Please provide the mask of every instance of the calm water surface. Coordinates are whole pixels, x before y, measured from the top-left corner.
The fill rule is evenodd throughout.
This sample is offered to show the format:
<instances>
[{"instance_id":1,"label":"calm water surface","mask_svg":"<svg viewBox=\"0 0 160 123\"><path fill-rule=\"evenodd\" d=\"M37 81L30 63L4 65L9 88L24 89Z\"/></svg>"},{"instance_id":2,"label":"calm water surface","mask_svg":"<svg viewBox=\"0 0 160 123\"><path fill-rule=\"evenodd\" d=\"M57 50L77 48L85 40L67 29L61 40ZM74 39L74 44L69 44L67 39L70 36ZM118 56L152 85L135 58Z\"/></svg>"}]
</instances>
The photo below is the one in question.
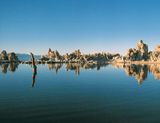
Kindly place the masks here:
<instances>
[{"instance_id":1,"label":"calm water surface","mask_svg":"<svg viewBox=\"0 0 160 123\"><path fill-rule=\"evenodd\" d=\"M73 65L58 64L52 65L37 65L37 75L29 65L11 65L3 64L0 68L0 123L9 123L13 122L18 123L38 123L42 122L51 123L159 123L160 119L159 115L160 111L160 66L156 65L137 65L128 66L116 65L94 66L80 66L75 64Z\"/></svg>"}]
</instances>

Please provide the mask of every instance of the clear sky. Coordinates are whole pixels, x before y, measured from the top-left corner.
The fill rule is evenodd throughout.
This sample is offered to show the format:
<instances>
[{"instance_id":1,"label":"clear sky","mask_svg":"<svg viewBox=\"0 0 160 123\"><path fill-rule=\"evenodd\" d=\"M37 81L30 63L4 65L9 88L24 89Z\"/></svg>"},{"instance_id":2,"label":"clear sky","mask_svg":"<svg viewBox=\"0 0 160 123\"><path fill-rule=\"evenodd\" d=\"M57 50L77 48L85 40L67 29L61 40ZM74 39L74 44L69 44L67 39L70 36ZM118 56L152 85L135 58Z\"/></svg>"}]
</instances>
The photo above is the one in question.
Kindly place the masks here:
<instances>
[{"instance_id":1,"label":"clear sky","mask_svg":"<svg viewBox=\"0 0 160 123\"><path fill-rule=\"evenodd\" d=\"M61 53L70 52L76 49L80 49L84 53L100 52L104 51L114 53L112 52L117 52L124 53L128 47L135 47L136 42L141 39L148 44L150 49L152 49L158 44L160 44L160 0L0 0L0 50L5 49L10 52L10 51L14 51L20 53L27 53L31 51L36 54L43 54L47 53L49 47L54 50L58 49L57 50Z\"/></svg>"}]
</instances>

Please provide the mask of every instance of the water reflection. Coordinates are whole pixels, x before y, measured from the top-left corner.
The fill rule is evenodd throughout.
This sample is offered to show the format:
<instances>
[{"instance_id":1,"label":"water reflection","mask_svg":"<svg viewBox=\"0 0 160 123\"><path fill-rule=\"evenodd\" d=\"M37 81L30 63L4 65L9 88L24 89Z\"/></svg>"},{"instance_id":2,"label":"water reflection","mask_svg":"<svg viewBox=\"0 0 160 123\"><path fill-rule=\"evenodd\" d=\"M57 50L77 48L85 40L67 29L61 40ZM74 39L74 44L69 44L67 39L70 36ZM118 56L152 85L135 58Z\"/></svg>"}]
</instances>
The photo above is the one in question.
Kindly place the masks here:
<instances>
[{"instance_id":1,"label":"water reflection","mask_svg":"<svg viewBox=\"0 0 160 123\"><path fill-rule=\"evenodd\" d=\"M2 73L6 74L7 72L8 71L15 72L18 67L18 64L16 63L9 63L11 64L5 63L7 64L0 64L0 69Z\"/></svg>"},{"instance_id":2,"label":"water reflection","mask_svg":"<svg viewBox=\"0 0 160 123\"><path fill-rule=\"evenodd\" d=\"M111 65L115 68L122 68L127 76L131 76L135 78L137 80L138 84L142 84L143 81L147 79L148 73L152 73L153 74L155 79L160 80L160 64L155 64L143 65L139 65L131 64L133 65L125 64L113 64ZM85 70L92 69L100 70L101 67L105 67L109 64L94 64L90 63L86 64L68 63L64 64L57 63L55 64L48 64L48 69L51 71L55 71L56 73L56 75L63 66L66 70L67 71L74 71L75 73L75 75L80 75L81 68L82 69L87 69ZM14 72L18 69L18 65L20 64L10 63L12 64L0 64L0 71L4 74L5 74L9 71ZM34 87L36 79L37 71L37 66L35 65L36 66L31 65L32 69L32 87Z\"/></svg>"},{"instance_id":3,"label":"water reflection","mask_svg":"<svg viewBox=\"0 0 160 123\"><path fill-rule=\"evenodd\" d=\"M131 65L127 64L129 65L121 64L111 64L116 68L123 68L126 74L126 75L135 77L136 81L137 79L138 84L142 84L143 81L147 79L148 73L148 72L152 73L155 79L160 80L160 64L155 64L141 65L137 65L133 64Z\"/></svg>"},{"instance_id":4,"label":"water reflection","mask_svg":"<svg viewBox=\"0 0 160 123\"><path fill-rule=\"evenodd\" d=\"M100 70L101 67L104 67L108 65L109 64L97 64L89 63L85 64L71 63L65 63L64 66L66 70L67 71L72 70L70 71L75 71L75 75L79 75L80 74L80 70L81 68L84 69L93 69L97 68L95 69ZM59 63L54 63L56 64L48 64L48 69L51 70L55 70L56 73L58 73L58 71L62 68L63 64Z\"/></svg>"},{"instance_id":5,"label":"water reflection","mask_svg":"<svg viewBox=\"0 0 160 123\"><path fill-rule=\"evenodd\" d=\"M55 70L55 71L57 74L60 69L61 69L62 65L61 63L57 64L48 64L48 69L51 70Z\"/></svg>"},{"instance_id":6,"label":"water reflection","mask_svg":"<svg viewBox=\"0 0 160 123\"><path fill-rule=\"evenodd\" d=\"M149 67L149 72L153 73L155 79L160 80L160 64L155 64L147 66Z\"/></svg>"},{"instance_id":7,"label":"water reflection","mask_svg":"<svg viewBox=\"0 0 160 123\"><path fill-rule=\"evenodd\" d=\"M74 64L70 63L66 63L68 64L65 64L65 67L67 71L70 70L74 70L75 71L75 75L79 75L80 73L80 69L81 65L80 64L72 63Z\"/></svg>"},{"instance_id":8,"label":"water reflection","mask_svg":"<svg viewBox=\"0 0 160 123\"><path fill-rule=\"evenodd\" d=\"M32 67L32 89L34 87L36 80L37 71L37 67L38 66L34 65Z\"/></svg>"},{"instance_id":9,"label":"water reflection","mask_svg":"<svg viewBox=\"0 0 160 123\"><path fill-rule=\"evenodd\" d=\"M134 76L138 83L138 84L142 84L143 80L145 80L147 77L148 73L148 69L147 65L125 65L123 66L125 73L129 76Z\"/></svg>"}]
</instances>

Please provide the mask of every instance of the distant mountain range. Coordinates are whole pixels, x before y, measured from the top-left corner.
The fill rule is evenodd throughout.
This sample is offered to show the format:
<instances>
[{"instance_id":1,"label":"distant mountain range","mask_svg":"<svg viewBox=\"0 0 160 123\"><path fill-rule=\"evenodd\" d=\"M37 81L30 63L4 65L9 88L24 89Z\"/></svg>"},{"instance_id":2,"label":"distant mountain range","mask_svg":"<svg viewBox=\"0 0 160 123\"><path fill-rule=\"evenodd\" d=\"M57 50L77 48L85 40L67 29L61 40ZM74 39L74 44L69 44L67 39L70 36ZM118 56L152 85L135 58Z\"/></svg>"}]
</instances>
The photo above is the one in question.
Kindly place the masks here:
<instances>
[{"instance_id":1,"label":"distant mountain range","mask_svg":"<svg viewBox=\"0 0 160 123\"><path fill-rule=\"evenodd\" d=\"M17 55L19 60L22 61L29 61L31 58L29 54L21 54L17 53L16 55ZM41 57L41 55L34 55L35 59L40 59Z\"/></svg>"}]
</instances>

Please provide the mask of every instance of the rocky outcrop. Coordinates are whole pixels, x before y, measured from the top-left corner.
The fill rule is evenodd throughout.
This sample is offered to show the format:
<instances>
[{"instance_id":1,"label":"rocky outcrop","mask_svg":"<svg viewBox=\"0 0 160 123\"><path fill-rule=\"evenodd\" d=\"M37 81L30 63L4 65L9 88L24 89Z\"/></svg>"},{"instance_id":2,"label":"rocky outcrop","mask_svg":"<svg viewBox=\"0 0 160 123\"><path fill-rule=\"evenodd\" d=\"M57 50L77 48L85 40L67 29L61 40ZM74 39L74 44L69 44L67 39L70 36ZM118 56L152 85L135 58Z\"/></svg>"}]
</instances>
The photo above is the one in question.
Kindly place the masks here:
<instances>
[{"instance_id":1,"label":"rocky outcrop","mask_svg":"<svg viewBox=\"0 0 160 123\"><path fill-rule=\"evenodd\" d=\"M116 54L104 53L96 53L94 54L84 55L85 60L88 61L95 61L101 63L112 61L118 59L120 59L121 55L120 57L120 54Z\"/></svg>"},{"instance_id":2,"label":"rocky outcrop","mask_svg":"<svg viewBox=\"0 0 160 123\"><path fill-rule=\"evenodd\" d=\"M160 61L160 46L157 46L154 50L149 52L148 56L150 61Z\"/></svg>"},{"instance_id":3,"label":"rocky outcrop","mask_svg":"<svg viewBox=\"0 0 160 123\"><path fill-rule=\"evenodd\" d=\"M160 45L156 46L155 50L153 51L160 53Z\"/></svg>"},{"instance_id":4,"label":"rocky outcrop","mask_svg":"<svg viewBox=\"0 0 160 123\"><path fill-rule=\"evenodd\" d=\"M8 59L10 62L14 62L18 61L18 58L14 52L8 54Z\"/></svg>"},{"instance_id":5,"label":"rocky outcrop","mask_svg":"<svg viewBox=\"0 0 160 123\"><path fill-rule=\"evenodd\" d=\"M143 60L147 60L148 58L148 45L143 43L143 41L141 40L137 43L136 50L137 48L137 52L138 50L140 54L140 59Z\"/></svg>"},{"instance_id":6,"label":"rocky outcrop","mask_svg":"<svg viewBox=\"0 0 160 123\"><path fill-rule=\"evenodd\" d=\"M115 54L105 53L101 52L103 53L87 54L81 54L81 51L79 49L74 51L75 52L69 53L71 54L66 53L65 55L60 55L58 51L52 51L51 49L48 50L48 54L44 56L41 56L43 57L39 60L44 61L48 63L57 62L62 62L81 63L93 62L104 63L108 61L110 61L122 59L122 55L121 57L120 54Z\"/></svg>"},{"instance_id":7,"label":"rocky outcrop","mask_svg":"<svg viewBox=\"0 0 160 123\"><path fill-rule=\"evenodd\" d=\"M54 51L53 51L49 48L48 53L48 58L51 58L49 59L54 58L56 57L56 55Z\"/></svg>"},{"instance_id":8,"label":"rocky outcrop","mask_svg":"<svg viewBox=\"0 0 160 123\"><path fill-rule=\"evenodd\" d=\"M68 54L64 55L64 59L70 61L79 61L79 63L81 58L82 60L82 56L80 50L78 50L80 49L76 50L70 54Z\"/></svg>"},{"instance_id":9,"label":"rocky outcrop","mask_svg":"<svg viewBox=\"0 0 160 123\"><path fill-rule=\"evenodd\" d=\"M13 52L6 54L8 53L4 50L3 50L0 55L0 62L18 62L19 61L17 55Z\"/></svg>"},{"instance_id":10,"label":"rocky outcrop","mask_svg":"<svg viewBox=\"0 0 160 123\"><path fill-rule=\"evenodd\" d=\"M136 46L135 48L131 48L127 50L126 54L123 56L117 53L115 54L107 53L101 52L103 53L86 54L82 54L80 50L79 49L69 54L69 53L64 54L66 55L61 55L57 50L53 51L49 48L48 53L47 55L43 56L41 56L43 57L36 62L41 63L94 63L92 62L99 63L132 63L135 61L136 62L139 63L140 60L141 64L143 62L145 63L149 61L160 61L160 46L157 46L154 51L152 51L148 52L148 45L146 44L141 40L136 44ZM5 56L5 52L3 52L3 59Z\"/></svg>"},{"instance_id":11,"label":"rocky outcrop","mask_svg":"<svg viewBox=\"0 0 160 123\"><path fill-rule=\"evenodd\" d=\"M64 61L68 61L69 59L69 54L67 53L64 55L63 56Z\"/></svg>"},{"instance_id":12,"label":"rocky outcrop","mask_svg":"<svg viewBox=\"0 0 160 123\"><path fill-rule=\"evenodd\" d=\"M58 61L60 59L60 55L58 51L56 50L57 51L52 51L49 47L48 54L48 58L53 60L57 59Z\"/></svg>"},{"instance_id":13,"label":"rocky outcrop","mask_svg":"<svg viewBox=\"0 0 160 123\"><path fill-rule=\"evenodd\" d=\"M126 61L138 61L142 60L146 61L148 58L148 45L142 42L144 41L141 40L137 43L136 48L130 48L127 52L125 56L124 56Z\"/></svg>"},{"instance_id":14,"label":"rocky outcrop","mask_svg":"<svg viewBox=\"0 0 160 123\"><path fill-rule=\"evenodd\" d=\"M8 56L6 51L4 50L3 50L0 55L0 59L3 60L8 60Z\"/></svg>"},{"instance_id":15,"label":"rocky outcrop","mask_svg":"<svg viewBox=\"0 0 160 123\"><path fill-rule=\"evenodd\" d=\"M50 61L54 62L57 61L61 61L63 59L59 52L56 50L57 51L52 51L49 47L48 54L44 56L41 56L43 57L39 60L46 61Z\"/></svg>"},{"instance_id":16,"label":"rocky outcrop","mask_svg":"<svg viewBox=\"0 0 160 123\"><path fill-rule=\"evenodd\" d=\"M160 59L160 54L158 52L150 51L148 55L149 59L149 61L159 61Z\"/></svg>"}]
</instances>

